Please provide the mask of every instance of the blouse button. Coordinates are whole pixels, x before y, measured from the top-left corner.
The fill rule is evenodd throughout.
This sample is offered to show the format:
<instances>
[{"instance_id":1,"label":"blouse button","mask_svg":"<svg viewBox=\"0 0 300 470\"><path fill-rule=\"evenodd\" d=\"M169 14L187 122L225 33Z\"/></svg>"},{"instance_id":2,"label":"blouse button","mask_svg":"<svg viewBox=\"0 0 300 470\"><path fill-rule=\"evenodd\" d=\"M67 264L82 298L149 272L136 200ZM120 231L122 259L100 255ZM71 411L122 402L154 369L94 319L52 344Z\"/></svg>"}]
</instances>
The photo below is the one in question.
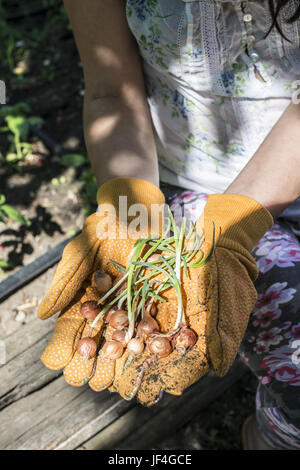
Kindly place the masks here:
<instances>
[{"instance_id":1,"label":"blouse button","mask_svg":"<svg viewBox=\"0 0 300 470\"><path fill-rule=\"evenodd\" d=\"M243 17L243 21L246 22L251 22L252 20L252 15L250 14L245 14Z\"/></svg>"}]
</instances>

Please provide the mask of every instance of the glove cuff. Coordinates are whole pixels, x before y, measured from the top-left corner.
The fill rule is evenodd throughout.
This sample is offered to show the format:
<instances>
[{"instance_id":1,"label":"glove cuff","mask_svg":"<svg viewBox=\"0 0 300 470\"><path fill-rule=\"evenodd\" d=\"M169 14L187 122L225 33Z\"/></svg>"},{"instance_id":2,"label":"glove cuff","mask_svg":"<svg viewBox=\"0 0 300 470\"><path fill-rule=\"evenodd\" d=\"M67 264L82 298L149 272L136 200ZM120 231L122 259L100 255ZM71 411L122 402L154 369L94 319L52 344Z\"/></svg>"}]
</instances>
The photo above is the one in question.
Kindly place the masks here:
<instances>
[{"instance_id":1,"label":"glove cuff","mask_svg":"<svg viewBox=\"0 0 300 470\"><path fill-rule=\"evenodd\" d=\"M97 226L97 234L98 238L108 237L113 233L118 233L118 237L135 239L147 236L151 234L156 235L162 232L165 207L165 197L159 188L148 181L135 178L115 178L103 184L99 189L97 194L98 208L97 214L100 216L101 223ZM101 218L105 213L110 217L108 227L106 224L106 218Z\"/></svg>"},{"instance_id":2,"label":"glove cuff","mask_svg":"<svg viewBox=\"0 0 300 470\"><path fill-rule=\"evenodd\" d=\"M127 178L121 177L112 179L103 184L98 190L97 195L97 199L98 205L105 204L112 204L118 215L120 206L120 197L123 196L127 197L127 209L133 204L143 204L150 213L152 204L156 204L160 205L165 203L165 198L161 190L156 186L148 181L135 178Z\"/></svg>"},{"instance_id":3,"label":"glove cuff","mask_svg":"<svg viewBox=\"0 0 300 470\"><path fill-rule=\"evenodd\" d=\"M274 222L271 213L258 202L247 196L236 194L214 194L209 196L204 211L204 216L207 222L205 224L206 229L213 230L208 225L208 221L215 223L216 235L216 245L221 246L226 245L226 248L231 248L230 243L232 242L232 249L237 244L250 252L263 235L271 228ZM209 235L208 239L212 239Z\"/></svg>"}]
</instances>

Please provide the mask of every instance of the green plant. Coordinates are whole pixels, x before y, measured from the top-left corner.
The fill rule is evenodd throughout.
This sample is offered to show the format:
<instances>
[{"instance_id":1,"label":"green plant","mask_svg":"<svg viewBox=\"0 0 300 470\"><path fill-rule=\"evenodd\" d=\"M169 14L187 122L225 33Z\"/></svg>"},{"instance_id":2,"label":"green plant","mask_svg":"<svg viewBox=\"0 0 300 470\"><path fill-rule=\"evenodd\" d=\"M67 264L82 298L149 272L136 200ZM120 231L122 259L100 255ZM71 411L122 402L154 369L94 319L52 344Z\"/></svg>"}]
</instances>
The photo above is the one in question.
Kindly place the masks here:
<instances>
[{"instance_id":1,"label":"green plant","mask_svg":"<svg viewBox=\"0 0 300 470\"><path fill-rule=\"evenodd\" d=\"M66 154L62 156L59 161L63 166L70 167L79 167L86 163L86 157L80 154Z\"/></svg>"},{"instance_id":2,"label":"green plant","mask_svg":"<svg viewBox=\"0 0 300 470\"><path fill-rule=\"evenodd\" d=\"M30 221L25 217L16 209L10 205L6 204L6 199L4 195L0 193L0 222L7 224L9 220L17 222L23 225L30 226Z\"/></svg>"},{"instance_id":3,"label":"green plant","mask_svg":"<svg viewBox=\"0 0 300 470\"><path fill-rule=\"evenodd\" d=\"M80 177L80 181L84 182L81 193L84 202L84 206L83 208L85 213L88 214L92 213L95 209L97 198L97 193L98 185L97 187L96 177L92 169L90 167L88 170L84 171Z\"/></svg>"},{"instance_id":4,"label":"green plant","mask_svg":"<svg viewBox=\"0 0 300 470\"><path fill-rule=\"evenodd\" d=\"M33 53L38 56L39 52L50 44L52 38L56 39L58 34L64 32L70 28L68 19L64 7L59 0L43 0L44 6L49 8L44 11L42 21L37 28L35 17L30 15L25 15L18 27L13 27L8 19L13 10L9 5L5 4L0 0L0 38L1 44L0 55L0 59L2 66L6 67L11 71L13 71L17 63L24 58L24 55ZM20 2L21 6L22 11L22 2Z\"/></svg>"},{"instance_id":5,"label":"green plant","mask_svg":"<svg viewBox=\"0 0 300 470\"><path fill-rule=\"evenodd\" d=\"M2 0L0 0L0 38L1 44L0 57L2 65L7 66L11 71L14 67L15 63L14 53L15 55L15 42L21 39L21 31L17 28L12 28L9 24L6 18L7 17L7 13L2 3Z\"/></svg>"},{"instance_id":6,"label":"green plant","mask_svg":"<svg viewBox=\"0 0 300 470\"><path fill-rule=\"evenodd\" d=\"M27 141L29 133L30 125L40 124L44 121L40 118L35 116L28 116L30 109L29 105L23 102L17 104L12 106L4 106L0 108L0 122L3 121L6 125L1 127L0 130L2 132L8 133L7 137L10 144L9 150L4 157L2 156L7 163L15 163L24 159L32 150L31 144Z\"/></svg>"},{"instance_id":7,"label":"green plant","mask_svg":"<svg viewBox=\"0 0 300 470\"><path fill-rule=\"evenodd\" d=\"M23 225L30 226L30 221L20 213L17 209L10 205L6 203L6 199L4 195L0 193L0 222L6 225L11 221L17 222ZM3 274L5 270L13 268L13 265L0 257L0 273Z\"/></svg>"}]
</instances>

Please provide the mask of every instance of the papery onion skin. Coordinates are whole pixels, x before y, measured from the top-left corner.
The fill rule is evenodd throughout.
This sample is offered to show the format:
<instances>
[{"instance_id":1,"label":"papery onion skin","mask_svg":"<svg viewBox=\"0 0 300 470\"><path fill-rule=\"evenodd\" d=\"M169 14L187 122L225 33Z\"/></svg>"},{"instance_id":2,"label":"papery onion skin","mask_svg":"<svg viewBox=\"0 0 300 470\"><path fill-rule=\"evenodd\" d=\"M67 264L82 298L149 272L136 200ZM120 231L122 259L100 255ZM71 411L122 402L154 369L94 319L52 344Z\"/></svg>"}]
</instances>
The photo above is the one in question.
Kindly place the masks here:
<instances>
[{"instance_id":1,"label":"papery onion skin","mask_svg":"<svg viewBox=\"0 0 300 470\"><path fill-rule=\"evenodd\" d=\"M188 328L183 328L175 337L172 341L172 345L174 349L176 349L179 353L183 354L184 353L192 347L194 346L197 341L197 337L196 333L192 330Z\"/></svg>"},{"instance_id":2,"label":"papery onion skin","mask_svg":"<svg viewBox=\"0 0 300 470\"><path fill-rule=\"evenodd\" d=\"M159 338L155 338L149 342L149 349L151 353L156 355L160 357L161 358L166 357L171 353L172 349L171 345L168 339L164 337L157 337Z\"/></svg>"},{"instance_id":3,"label":"papery onion skin","mask_svg":"<svg viewBox=\"0 0 300 470\"><path fill-rule=\"evenodd\" d=\"M80 307L80 312L82 316L88 320L94 320L99 312L100 312L101 308L102 307L98 306L97 301L87 301L83 303L82 303Z\"/></svg>"},{"instance_id":4,"label":"papery onion skin","mask_svg":"<svg viewBox=\"0 0 300 470\"><path fill-rule=\"evenodd\" d=\"M109 321L109 325L117 329L121 329L128 325L129 324L128 315L126 311L122 310L118 310L111 314Z\"/></svg>"},{"instance_id":5,"label":"papery onion skin","mask_svg":"<svg viewBox=\"0 0 300 470\"><path fill-rule=\"evenodd\" d=\"M112 336L112 340L117 341L118 341L125 347L127 343L126 342L126 338L125 340L127 329L123 328L125 329L119 330L118 329L114 331Z\"/></svg>"},{"instance_id":6,"label":"papery onion skin","mask_svg":"<svg viewBox=\"0 0 300 470\"><path fill-rule=\"evenodd\" d=\"M100 356L105 358L108 359L115 360L121 357L123 353L124 349L123 345L118 341L112 340L110 340L105 342L101 350L100 351Z\"/></svg>"},{"instance_id":7,"label":"papery onion skin","mask_svg":"<svg viewBox=\"0 0 300 470\"><path fill-rule=\"evenodd\" d=\"M157 308L156 304L152 303L151 307L150 308L150 314L151 316L155 316L157 313Z\"/></svg>"},{"instance_id":8,"label":"papery onion skin","mask_svg":"<svg viewBox=\"0 0 300 470\"><path fill-rule=\"evenodd\" d=\"M114 313L118 310L117 307L112 307L106 312L105 317L105 321L109 323L111 317L113 313Z\"/></svg>"},{"instance_id":9,"label":"papery onion skin","mask_svg":"<svg viewBox=\"0 0 300 470\"><path fill-rule=\"evenodd\" d=\"M143 339L139 337L135 337L130 340L127 345L127 349L130 355L138 355L142 353L144 349L144 343Z\"/></svg>"},{"instance_id":10,"label":"papery onion skin","mask_svg":"<svg viewBox=\"0 0 300 470\"><path fill-rule=\"evenodd\" d=\"M77 346L77 353L85 359L89 359L95 356L97 349L97 345L95 341L91 338L85 337L87 338L82 338L79 342Z\"/></svg>"},{"instance_id":11,"label":"papery onion skin","mask_svg":"<svg viewBox=\"0 0 300 470\"><path fill-rule=\"evenodd\" d=\"M159 328L158 324L155 319L154 319L148 314L149 315L145 315L143 319L138 323L137 330L137 336L144 338L155 332L159 332Z\"/></svg>"},{"instance_id":12,"label":"papery onion skin","mask_svg":"<svg viewBox=\"0 0 300 470\"><path fill-rule=\"evenodd\" d=\"M157 254L153 254L151 255L147 258L147 262L152 263L150 262L154 262L160 260L161 255Z\"/></svg>"},{"instance_id":13,"label":"papery onion skin","mask_svg":"<svg viewBox=\"0 0 300 470\"><path fill-rule=\"evenodd\" d=\"M149 304L146 304L144 311L145 312L147 313L145 314L150 314L151 316L155 316L157 313L157 308L156 304L152 303L150 307L150 310L149 308Z\"/></svg>"},{"instance_id":14,"label":"papery onion skin","mask_svg":"<svg viewBox=\"0 0 300 470\"><path fill-rule=\"evenodd\" d=\"M112 287L112 280L111 276L103 271L98 271L94 272L93 279L96 288L100 295L103 295L107 293Z\"/></svg>"}]
</instances>

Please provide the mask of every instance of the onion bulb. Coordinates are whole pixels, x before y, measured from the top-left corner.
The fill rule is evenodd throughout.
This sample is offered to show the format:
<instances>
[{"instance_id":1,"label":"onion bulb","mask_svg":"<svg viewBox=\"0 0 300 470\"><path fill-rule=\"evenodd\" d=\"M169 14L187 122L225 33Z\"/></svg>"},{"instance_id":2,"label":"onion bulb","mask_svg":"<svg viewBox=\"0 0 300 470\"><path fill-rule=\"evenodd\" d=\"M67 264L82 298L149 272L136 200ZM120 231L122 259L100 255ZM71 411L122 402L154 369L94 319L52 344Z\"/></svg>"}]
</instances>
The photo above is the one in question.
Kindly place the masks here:
<instances>
[{"instance_id":1,"label":"onion bulb","mask_svg":"<svg viewBox=\"0 0 300 470\"><path fill-rule=\"evenodd\" d=\"M175 337L172 342L173 347L180 353L183 354L189 349L194 346L197 340L197 335L191 329L187 328L183 328Z\"/></svg>"},{"instance_id":2,"label":"onion bulb","mask_svg":"<svg viewBox=\"0 0 300 470\"><path fill-rule=\"evenodd\" d=\"M77 347L77 351L81 357L82 356L85 359L89 359L95 356L97 349L97 345L95 341L91 338L87 337L86 338L82 338L79 342Z\"/></svg>"},{"instance_id":3,"label":"onion bulb","mask_svg":"<svg viewBox=\"0 0 300 470\"><path fill-rule=\"evenodd\" d=\"M154 255L150 255L147 259L147 262L152 263L150 262L154 262L160 260L161 255L157 254L152 254Z\"/></svg>"},{"instance_id":4,"label":"onion bulb","mask_svg":"<svg viewBox=\"0 0 300 470\"><path fill-rule=\"evenodd\" d=\"M127 345L127 349L130 355L132 355L136 356L142 353L144 349L144 342L142 338L138 337L134 337L129 341Z\"/></svg>"},{"instance_id":5,"label":"onion bulb","mask_svg":"<svg viewBox=\"0 0 300 470\"><path fill-rule=\"evenodd\" d=\"M158 324L155 319L154 319L149 315L151 314L145 312L144 317L138 324L137 329L137 336L144 338L157 331L159 331L159 327Z\"/></svg>"},{"instance_id":6,"label":"onion bulb","mask_svg":"<svg viewBox=\"0 0 300 470\"><path fill-rule=\"evenodd\" d=\"M126 329L118 330L118 329L114 331L112 336L112 340L119 341L125 348L126 344L127 344L125 339L126 335Z\"/></svg>"},{"instance_id":7,"label":"onion bulb","mask_svg":"<svg viewBox=\"0 0 300 470\"><path fill-rule=\"evenodd\" d=\"M100 351L100 356L107 359L115 360L121 357L124 349L122 344L118 341L112 340L110 340L105 342L101 350Z\"/></svg>"},{"instance_id":8,"label":"onion bulb","mask_svg":"<svg viewBox=\"0 0 300 470\"><path fill-rule=\"evenodd\" d=\"M105 294L111 289L112 285L112 280L111 276L103 271L99 271L101 270L95 272L93 277L95 286L101 296Z\"/></svg>"},{"instance_id":9,"label":"onion bulb","mask_svg":"<svg viewBox=\"0 0 300 470\"><path fill-rule=\"evenodd\" d=\"M157 337L159 338L155 338L150 342L149 346L149 350L154 354L162 358L166 357L170 354L172 350L171 345L168 339L164 337Z\"/></svg>"},{"instance_id":10,"label":"onion bulb","mask_svg":"<svg viewBox=\"0 0 300 470\"><path fill-rule=\"evenodd\" d=\"M105 321L109 323L111 317L113 313L115 313L117 311L117 307L112 307L106 312L105 317Z\"/></svg>"},{"instance_id":11,"label":"onion bulb","mask_svg":"<svg viewBox=\"0 0 300 470\"><path fill-rule=\"evenodd\" d=\"M148 306L147 304L145 309L148 314L149 312L151 316L155 316L157 312L157 308L156 304L152 303L150 309L149 308L149 304Z\"/></svg>"},{"instance_id":12,"label":"onion bulb","mask_svg":"<svg viewBox=\"0 0 300 470\"><path fill-rule=\"evenodd\" d=\"M115 312L111 314L109 321L109 325L117 329L121 329L128 325L129 324L128 315L126 311L122 310L116 310Z\"/></svg>"},{"instance_id":13,"label":"onion bulb","mask_svg":"<svg viewBox=\"0 0 300 470\"><path fill-rule=\"evenodd\" d=\"M80 307L80 312L82 316L88 320L94 320L99 312L100 312L101 308L102 307L98 306L97 301L87 301L83 303L82 303Z\"/></svg>"}]
</instances>

